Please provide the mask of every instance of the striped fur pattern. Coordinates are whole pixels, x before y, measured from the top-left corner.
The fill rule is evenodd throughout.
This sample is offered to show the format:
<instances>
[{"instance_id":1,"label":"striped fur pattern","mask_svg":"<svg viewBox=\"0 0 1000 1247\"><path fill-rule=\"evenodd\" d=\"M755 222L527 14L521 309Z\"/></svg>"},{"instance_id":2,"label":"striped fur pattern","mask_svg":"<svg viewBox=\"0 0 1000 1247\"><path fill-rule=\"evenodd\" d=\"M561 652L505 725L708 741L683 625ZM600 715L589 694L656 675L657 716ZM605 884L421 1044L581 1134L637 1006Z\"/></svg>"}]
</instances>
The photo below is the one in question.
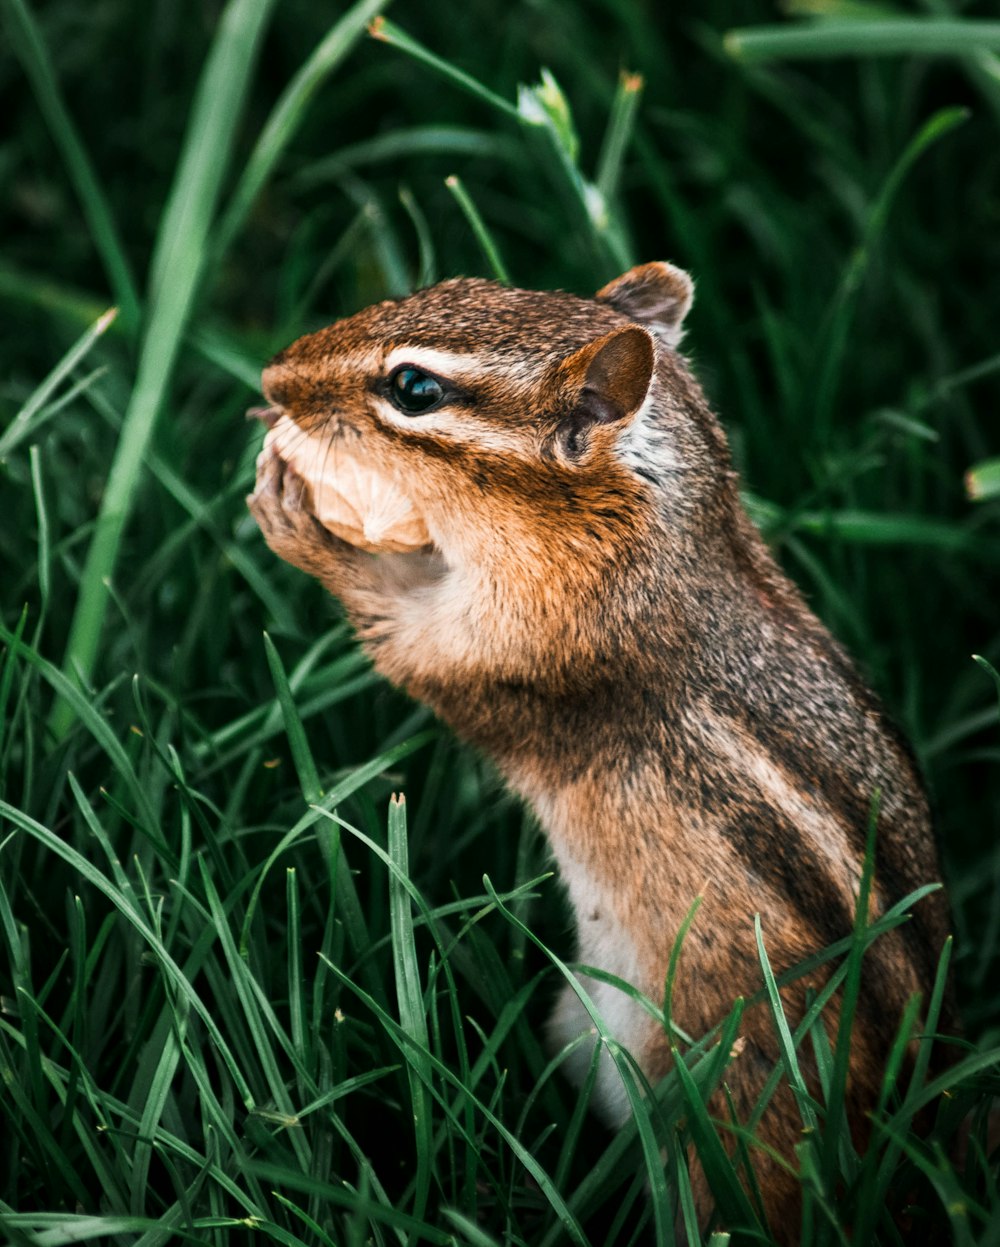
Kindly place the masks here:
<instances>
[{"instance_id":1,"label":"striped fur pattern","mask_svg":"<svg viewBox=\"0 0 1000 1247\"><path fill-rule=\"evenodd\" d=\"M695 895L705 899L685 945L672 1005L676 1021L690 1034L701 1035L762 982L752 931L757 912L776 972L849 932L873 791L882 793L875 912L939 875L926 801L910 755L846 656L777 565L741 507L725 435L676 347L693 289L689 277L666 263L633 269L588 300L459 278L371 308L293 343L264 372L264 394L308 432L327 439L331 460L348 443L401 483L426 518L434 547L408 555L367 555L333 538L312 519L307 487L278 458L264 456L250 506L274 552L316 577L342 600L378 670L433 708L457 733L494 759L507 781L535 810L547 834L577 919L579 960L622 976L657 1001L677 931ZM901 1007L910 993L927 988L948 918L938 895L922 902L912 923L879 942L869 959L850 1085L851 1108L860 1124ZM654 1080L669 1068L668 1044L654 1022L613 986L588 983L612 1029ZM745 1014L742 1050L726 1074L738 1112L747 1115L778 1053L770 1017L759 1007ZM441 379L446 400L423 415L403 415L390 399L386 377L403 364ZM764 1139L790 1158L802 1128L790 1099L777 1096L760 1127ZM759 1176L774 1223L788 1225L795 1185L764 1157ZM550 1023L555 1043L567 1042L589 1024L567 990ZM601 1109L615 1123L628 1111L610 1063L598 1078ZM806 982L785 993L792 1017L803 1008ZM702 1212L711 1211L710 1194L698 1189Z\"/></svg>"}]
</instances>

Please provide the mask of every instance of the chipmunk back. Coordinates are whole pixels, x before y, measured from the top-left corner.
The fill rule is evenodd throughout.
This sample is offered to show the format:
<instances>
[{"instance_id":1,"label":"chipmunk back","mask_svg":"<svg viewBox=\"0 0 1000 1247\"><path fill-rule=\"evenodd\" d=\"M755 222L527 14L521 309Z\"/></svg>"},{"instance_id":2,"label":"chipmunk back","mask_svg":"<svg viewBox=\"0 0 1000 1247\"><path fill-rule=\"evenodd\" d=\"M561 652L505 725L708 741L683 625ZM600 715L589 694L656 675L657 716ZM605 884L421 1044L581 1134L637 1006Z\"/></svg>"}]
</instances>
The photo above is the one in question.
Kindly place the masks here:
<instances>
[{"instance_id":1,"label":"chipmunk back","mask_svg":"<svg viewBox=\"0 0 1000 1247\"><path fill-rule=\"evenodd\" d=\"M340 598L379 671L433 708L457 733L487 754L536 813L548 837L576 916L579 961L612 972L658 1001L677 932L695 896L705 898L687 938L674 991L673 1018L689 1033L701 1036L762 983L752 919L759 912L770 960L778 973L850 932L874 793L881 802L873 913L939 876L926 801L909 753L849 660L779 568L741 506L725 435L676 347L693 292L689 277L669 264L650 263L624 274L588 300L460 278L372 307L292 344L264 371L264 395L307 436L320 440L335 476L338 453L361 457L408 496L425 523L430 543L409 553L367 553L333 536L315 517L311 486L273 446L263 452L251 507L273 551L315 577ZM853 1052L848 1106L858 1124L877 1091L882 1063L906 998L929 987L948 919L938 894L919 903L912 922L876 942L868 958ZM616 987L590 979L586 984L609 1026L654 1082L671 1067L663 1028ZM763 1005L744 1015L742 1050L725 1074L737 1112L746 1118L779 1054L772 1020ZM759 1125L762 1138L791 1160L802 1126L790 1095L780 1094ZM758 1173L768 1213L787 1235L796 1182L764 1155ZM559 1046L591 1026L575 995L566 988L550 1024ZM611 1063L600 1066L597 1095L604 1116L621 1123L629 1110ZM823 982L822 970L783 992L790 1017L802 1015L807 987ZM707 1217L713 1200L695 1172L698 1205ZM575 1075L582 1078L590 1057L580 1050Z\"/></svg>"}]
</instances>

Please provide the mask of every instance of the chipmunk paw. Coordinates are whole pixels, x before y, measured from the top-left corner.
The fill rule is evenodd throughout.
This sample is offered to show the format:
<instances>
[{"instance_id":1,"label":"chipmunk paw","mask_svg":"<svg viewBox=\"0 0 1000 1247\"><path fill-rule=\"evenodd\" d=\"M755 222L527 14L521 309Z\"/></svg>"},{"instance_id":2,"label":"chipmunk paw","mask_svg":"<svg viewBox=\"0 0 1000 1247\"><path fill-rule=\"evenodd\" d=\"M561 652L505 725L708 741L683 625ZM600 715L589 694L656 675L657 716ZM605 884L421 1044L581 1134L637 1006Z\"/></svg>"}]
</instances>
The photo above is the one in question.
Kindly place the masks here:
<instances>
[{"instance_id":1,"label":"chipmunk paw","mask_svg":"<svg viewBox=\"0 0 1000 1247\"><path fill-rule=\"evenodd\" d=\"M261 530L269 547L281 558L311 575L320 576L329 571L331 563L343 551L350 550L349 546L327 530L314 515L311 492L307 483L298 472L269 447L258 456L255 489L246 499L248 507Z\"/></svg>"}]
</instances>

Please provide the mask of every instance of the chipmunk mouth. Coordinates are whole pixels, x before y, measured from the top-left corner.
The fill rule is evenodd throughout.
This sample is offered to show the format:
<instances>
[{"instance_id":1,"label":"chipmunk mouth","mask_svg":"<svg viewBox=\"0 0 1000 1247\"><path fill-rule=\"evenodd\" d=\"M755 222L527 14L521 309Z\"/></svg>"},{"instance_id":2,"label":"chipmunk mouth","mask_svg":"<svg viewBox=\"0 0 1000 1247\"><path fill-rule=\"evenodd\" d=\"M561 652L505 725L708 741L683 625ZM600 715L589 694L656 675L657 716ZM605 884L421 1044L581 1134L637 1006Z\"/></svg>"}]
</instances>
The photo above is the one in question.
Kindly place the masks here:
<instances>
[{"instance_id":1,"label":"chipmunk mouth","mask_svg":"<svg viewBox=\"0 0 1000 1247\"><path fill-rule=\"evenodd\" d=\"M322 436L327 440L329 448L333 448L338 443L342 444L350 442L355 444L362 439L361 431L339 418L339 413L334 413L310 423L305 423L297 418L288 408L280 404L274 404L269 406L253 406L246 410L245 417L248 421L255 420L265 424L268 430L273 430L283 418L287 418L304 435L313 437Z\"/></svg>"},{"instance_id":2,"label":"chipmunk mouth","mask_svg":"<svg viewBox=\"0 0 1000 1247\"><path fill-rule=\"evenodd\" d=\"M273 428L283 413L282 409L277 406L256 406L248 409L245 414L247 420L258 420L265 424L269 429Z\"/></svg>"}]
</instances>

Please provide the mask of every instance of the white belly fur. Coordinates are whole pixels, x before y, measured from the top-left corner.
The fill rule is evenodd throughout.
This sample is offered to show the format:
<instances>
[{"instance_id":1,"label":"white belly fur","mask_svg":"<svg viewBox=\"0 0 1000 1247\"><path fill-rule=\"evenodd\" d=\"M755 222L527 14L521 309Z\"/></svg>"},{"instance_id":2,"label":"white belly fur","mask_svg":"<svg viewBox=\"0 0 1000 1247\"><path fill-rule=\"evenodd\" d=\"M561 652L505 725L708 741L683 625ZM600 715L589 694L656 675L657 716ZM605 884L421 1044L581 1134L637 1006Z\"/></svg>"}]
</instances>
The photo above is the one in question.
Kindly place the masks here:
<instances>
[{"instance_id":1,"label":"white belly fur","mask_svg":"<svg viewBox=\"0 0 1000 1247\"><path fill-rule=\"evenodd\" d=\"M561 853L557 853L562 878L568 891L578 925L578 961L610 973L630 984L640 981L639 962L634 943L618 919L610 900L609 889L602 888L579 863ZM609 1035L639 1057L655 1021L629 995L612 985L582 976L578 979L595 1006ZM567 983L561 991L547 1028L551 1045L556 1052L585 1032L597 1035L593 1022L573 989ZM600 1056L592 1106L610 1125L619 1126L628 1119L630 1110L622 1079L606 1050ZM590 1067L594 1046L585 1042L568 1057L562 1069L575 1085L583 1084Z\"/></svg>"}]
</instances>

